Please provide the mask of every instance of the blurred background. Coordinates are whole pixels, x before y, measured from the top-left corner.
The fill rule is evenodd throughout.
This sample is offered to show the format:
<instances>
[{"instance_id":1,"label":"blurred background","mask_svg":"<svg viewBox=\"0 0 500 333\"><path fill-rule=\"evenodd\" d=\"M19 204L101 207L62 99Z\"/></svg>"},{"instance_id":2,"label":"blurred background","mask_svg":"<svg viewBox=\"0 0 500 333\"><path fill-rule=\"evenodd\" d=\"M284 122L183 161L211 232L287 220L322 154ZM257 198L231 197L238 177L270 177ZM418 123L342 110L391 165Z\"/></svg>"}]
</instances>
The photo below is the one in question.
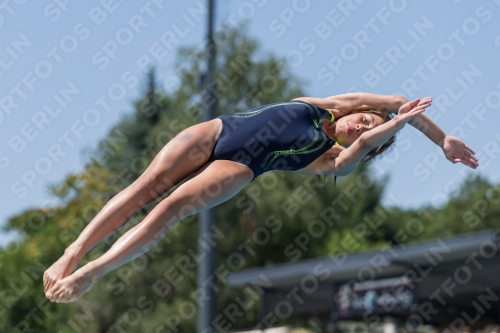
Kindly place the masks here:
<instances>
[{"instance_id":1,"label":"blurred background","mask_svg":"<svg viewBox=\"0 0 500 333\"><path fill-rule=\"evenodd\" d=\"M432 96L435 102L427 112L447 133L458 137L475 150L481 166L476 171L447 161L438 147L409 125L399 134L393 151L333 185L333 179L312 182L311 177L272 173L260 178L216 210L218 267L217 312L225 322L215 331L234 331L257 327L268 312L258 293L242 286L226 286L227 272L363 251L376 251L389 247L475 233L500 227L499 214L500 70L496 62L500 53L499 1L313 1L215 1L214 26L216 49L217 114L238 112L260 105L304 96L323 97L355 91L402 95L409 99ZM45 299L41 279L44 270L56 260L106 202L140 175L157 152L180 131L201 121L207 92L201 86L206 68L207 1L150 1L128 2L109 0L82 2L64 0L36 1L3 1L0 7L0 170L1 174L0 233L0 330L7 332L25 331L90 332L192 332L196 330L196 254L198 221L196 215L180 222L151 252L108 275L79 301L68 305L54 304ZM270 326L290 325L316 331L336 329L319 311L311 323L311 316L278 316ZM98 257L125 231L143 218L154 205L146 207L112 237L90 251L81 264ZM238 316L224 310L238 298L245 306ZM336 209L337 218L329 224L322 214L329 207ZM360 235L360 223L382 220L373 224ZM359 330L374 330L361 316ZM448 326L436 318L434 327ZM474 323L464 320L463 332ZM319 219L324 227L314 229Z\"/></svg>"}]
</instances>

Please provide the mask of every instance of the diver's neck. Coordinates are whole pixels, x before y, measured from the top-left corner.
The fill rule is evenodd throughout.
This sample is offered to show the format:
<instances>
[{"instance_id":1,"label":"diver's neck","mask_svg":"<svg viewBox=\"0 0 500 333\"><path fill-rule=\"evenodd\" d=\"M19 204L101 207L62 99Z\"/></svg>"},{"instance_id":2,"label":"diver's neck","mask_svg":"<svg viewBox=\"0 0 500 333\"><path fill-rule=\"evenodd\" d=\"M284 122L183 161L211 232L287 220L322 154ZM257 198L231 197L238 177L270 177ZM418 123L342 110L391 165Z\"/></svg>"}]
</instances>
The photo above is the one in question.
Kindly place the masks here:
<instances>
[{"instance_id":1,"label":"diver's neck","mask_svg":"<svg viewBox=\"0 0 500 333\"><path fill-rule=\"evenodd\" d=\"M337 141L336 138L335 133L336 123L324 118L322 120L322 128L324 133L332 139L336 141Z\"/></svg>"}]
</instances>

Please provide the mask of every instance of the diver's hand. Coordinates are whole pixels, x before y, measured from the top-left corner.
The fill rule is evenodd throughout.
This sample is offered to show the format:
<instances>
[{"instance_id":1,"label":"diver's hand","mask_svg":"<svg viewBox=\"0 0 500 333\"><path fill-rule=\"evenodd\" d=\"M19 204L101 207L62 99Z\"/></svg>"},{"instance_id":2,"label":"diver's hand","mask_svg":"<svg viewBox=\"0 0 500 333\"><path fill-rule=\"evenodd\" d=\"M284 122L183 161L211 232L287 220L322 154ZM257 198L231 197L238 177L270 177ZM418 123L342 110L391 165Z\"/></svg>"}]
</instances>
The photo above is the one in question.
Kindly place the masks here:
<instances>
[{"instance_id":1,"label":"diver's hand","mask_svg":"<svg viewBox=\"0 0 500 333\"><path fill-rule=\"evenodd\" d=\"M479 165L478 160L475 156L475 152L463 142L458 138L447 135L440 146L443 150L444 154L447 159L453 163L457 163L460 162L469 167L475 170Z\"/></svg>"},{"instance_id":2,"label":"diver's hand","mask_svg":"<svg viewBox=\"0 0 500 333\"><path fill-rule=\"evenodd\" d=\"M393 119L401 128L412 119L417 115L424 112L427 107L431 106L432 99L431 97L427 97L423 99L418 98L412 101L408 102L404 104L399 108L398 115Z\"/></svg>"}]
</instances>

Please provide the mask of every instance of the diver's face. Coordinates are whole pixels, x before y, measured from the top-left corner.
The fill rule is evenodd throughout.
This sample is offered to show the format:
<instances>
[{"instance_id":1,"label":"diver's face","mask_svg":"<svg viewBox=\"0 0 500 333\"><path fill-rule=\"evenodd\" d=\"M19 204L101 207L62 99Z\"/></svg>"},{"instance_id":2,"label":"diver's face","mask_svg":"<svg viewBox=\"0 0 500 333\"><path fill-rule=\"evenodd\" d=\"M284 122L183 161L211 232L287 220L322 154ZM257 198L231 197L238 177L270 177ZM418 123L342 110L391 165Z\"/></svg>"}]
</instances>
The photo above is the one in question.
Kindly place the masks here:
<instances>
[{"instance_id":1,"label":"diver's face","mask_svg":"<svg viewBox=\"0 0 500 333\"><path fill-rule=\"evenodd\" d=\"M362 113L349 114L340 118L336 121L335 132L336 139L339 144L345 147L349 146L357 140L361 134L378 126L384 123L384 121L380 116L370 113Z\"/></svg>"}]
</instances>

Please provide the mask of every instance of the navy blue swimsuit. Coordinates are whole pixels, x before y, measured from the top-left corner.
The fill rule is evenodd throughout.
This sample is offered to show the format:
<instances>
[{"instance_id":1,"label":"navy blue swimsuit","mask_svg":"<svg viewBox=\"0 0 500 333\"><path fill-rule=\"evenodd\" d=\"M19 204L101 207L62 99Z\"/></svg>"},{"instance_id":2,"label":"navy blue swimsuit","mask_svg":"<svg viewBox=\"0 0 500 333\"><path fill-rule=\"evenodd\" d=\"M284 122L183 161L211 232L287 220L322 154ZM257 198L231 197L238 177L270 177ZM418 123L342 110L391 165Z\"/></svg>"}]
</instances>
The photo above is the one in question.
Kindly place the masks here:
<instances>
[{"instance_id":1,"label":"navy blue swimsuit","mask_svg":"<svg viewBox=\"0 0 500 333\"><path fill-rule=\"evenodd\" d=\"M323 132L321 119L326 116L331 119L328 111L305 102L299 101L287 101L260 106L243 112L231 114L225 114L218 117L222 122L222 130L216 143L209 160L231 160L247 165L254 173L253 180L264 172L272 170L279 170L294 171L304 168L331 148L336 142Z\"/></svg>"}]
</instances>

